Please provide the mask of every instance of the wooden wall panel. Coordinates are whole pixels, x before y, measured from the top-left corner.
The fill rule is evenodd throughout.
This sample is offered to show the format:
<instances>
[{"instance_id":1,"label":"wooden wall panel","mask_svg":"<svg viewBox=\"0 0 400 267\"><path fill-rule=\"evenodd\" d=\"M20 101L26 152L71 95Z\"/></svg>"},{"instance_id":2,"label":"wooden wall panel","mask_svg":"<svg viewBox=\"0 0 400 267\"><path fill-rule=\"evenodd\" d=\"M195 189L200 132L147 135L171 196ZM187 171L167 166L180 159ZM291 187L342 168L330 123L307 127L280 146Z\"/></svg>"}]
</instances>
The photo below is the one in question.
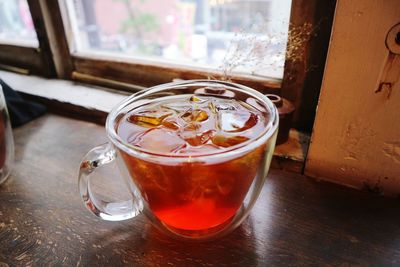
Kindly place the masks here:
<instances>
[{"instance_id":1,"label":"wooden wall panel","mask_svg":"<svg viewBox=\"0 0 400 267\"><path fill-rule=\"evenodd\" d=\"M400 72L400 55L392 55L386 46L385 41L388 32L391 27L400 22L400 0L338 0L337 7L319 103L305 170L305 174L358 188L362 188L389 195L398 195L400 191L400 84L399 80ZM389 70L392 81L391 92L384 86L381 91L377 90Z\"/></svg>"}]
</instances>

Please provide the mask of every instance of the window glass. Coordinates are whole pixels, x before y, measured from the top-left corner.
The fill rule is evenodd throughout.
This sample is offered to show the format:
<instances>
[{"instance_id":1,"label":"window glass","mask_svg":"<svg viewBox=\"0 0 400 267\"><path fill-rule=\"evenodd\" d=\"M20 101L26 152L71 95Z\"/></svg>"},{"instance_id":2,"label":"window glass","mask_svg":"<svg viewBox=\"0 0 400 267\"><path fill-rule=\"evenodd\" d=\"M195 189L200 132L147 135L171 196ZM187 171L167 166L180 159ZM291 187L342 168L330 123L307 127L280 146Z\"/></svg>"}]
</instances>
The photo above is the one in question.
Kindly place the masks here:
<instances>
[{"instance_id":1,"label":"window glass","mask_svg":"<svg viewBox=\"0 0 400 267\"><path fill-rule=\"evenodd\" d=\"M36 47L38 47L38 42L35 30L32 19L27 2L27 0L0 0L0 43L21 44Z\"/></svg>"},{"instance_id":2,"label":"window glass","mask_svg":"<svg viewBox=\"0 0 400 267\"><path fill-rule=\"evenodd\" d=\"M208 68L225 71L243 73L278 78L283 77L283 68L285 56L291 0L139 0L77 0L71 1L65 0L69 16L69 24L72 30L74 41L74 52L83 53L91 53L157 61Z\"/></svg>"}]
</instances>

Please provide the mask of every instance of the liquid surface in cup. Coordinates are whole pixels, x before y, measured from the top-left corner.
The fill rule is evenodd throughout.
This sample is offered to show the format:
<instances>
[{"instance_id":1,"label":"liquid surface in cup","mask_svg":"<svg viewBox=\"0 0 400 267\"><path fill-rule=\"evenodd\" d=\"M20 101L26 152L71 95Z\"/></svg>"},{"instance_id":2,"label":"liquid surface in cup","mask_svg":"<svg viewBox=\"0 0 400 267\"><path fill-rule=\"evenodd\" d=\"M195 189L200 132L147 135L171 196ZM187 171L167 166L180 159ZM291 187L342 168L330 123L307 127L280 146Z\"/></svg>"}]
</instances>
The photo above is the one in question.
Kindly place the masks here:
<instances>
[{"instance_id":1,"label":"liquid surface in cup","mask_svg":"<svg viewBox=\"0 0 400 267\"><path fill-rule=\"evenodd\" d=\"M203 230L218 226L229 221L236 214L244 199L257 172L260 162L264 156L264 145L243 155L213 164L199 161L191 161L189 157L186 163L174 164L169 164L165 158L165 164L152 162L129 155L121 151L124 160L132 178L141 192L149 207L160 221L170 227L185 230ZM266 115L249 103L232 99L206 96L186 95L175 97L141 106L125 114L120 120L117 126L117 133L123 140L132 145L159 154L167 154L171 157L177 156L196 156L201 159L201 155L220 153L232 149L237 145L258 137L265 129L267 122Z\"/></svg>"}]
</instances>

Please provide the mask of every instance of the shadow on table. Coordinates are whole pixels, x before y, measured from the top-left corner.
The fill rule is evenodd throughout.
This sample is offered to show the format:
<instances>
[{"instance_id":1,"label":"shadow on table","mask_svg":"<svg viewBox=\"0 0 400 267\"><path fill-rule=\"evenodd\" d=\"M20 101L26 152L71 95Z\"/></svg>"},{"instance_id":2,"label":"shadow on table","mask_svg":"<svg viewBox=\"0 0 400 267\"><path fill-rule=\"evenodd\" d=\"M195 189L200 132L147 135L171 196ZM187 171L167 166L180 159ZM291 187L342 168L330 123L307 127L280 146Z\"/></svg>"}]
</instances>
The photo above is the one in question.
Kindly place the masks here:
<instances>
[{"instance_id":1,"label":"shadow on table","mask_svg":"<svg viewBox=\"0 0 400 267\"><path fill-rule=\"evenodd\" d=\"M101 250L91 250L96 253L87 254L86 260L90 263L100 262L103 263L108 262L114 264L129 264L150 266L159 265L186 265L190 266L197 265L217 265L215 266L228 265L253 266L260 262L260 254L258 256L252 234L252 225L251 220L246 220L242 225L233 232L222 238L210 241L190 241L174 239L160 232L148 222L143 225L143 229L130 229L129 225L117 228L110 233L99 238L94 242L101 245Z\"/></svg>"}]
</instances>

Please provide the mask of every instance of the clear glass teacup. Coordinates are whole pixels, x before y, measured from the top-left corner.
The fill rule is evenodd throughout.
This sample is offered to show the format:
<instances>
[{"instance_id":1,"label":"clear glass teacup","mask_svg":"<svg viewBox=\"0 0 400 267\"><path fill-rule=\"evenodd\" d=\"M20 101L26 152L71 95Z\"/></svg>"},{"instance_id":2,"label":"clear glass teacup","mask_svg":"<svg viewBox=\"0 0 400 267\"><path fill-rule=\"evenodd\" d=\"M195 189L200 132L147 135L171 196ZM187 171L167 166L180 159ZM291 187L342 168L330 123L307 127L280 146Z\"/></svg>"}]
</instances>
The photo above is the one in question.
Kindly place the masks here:
<instances>
[{"instance_id":1,"label":"clear glass teacup","mask_svg":"<svg viewBox=\"0 0 400 267\"><path fill-rule=\"evenodd\" d=\"M107 117L106 130L110 142L97 147L88 152L82 160L79 173L79 185L80 193L87 208L97 216L105 220L116 221L132 218L142 213L161 231L172 236L198 240L219 237L235 229L246 217L255 203L266 179L273 153L278 129L279 116L276 107L266 96L250 88L235 83L207 80L192 80L175 82L153 87L130 96L114 108ZM96 169L113 161L117 163L121 174L114 174L123 177L131 194L131 199L120 202L110 202L100 199L90 187L90 180L96 179Z\"/></svg>"},{"instance_id":2,"label":"clear glass teacup","mask_svg":"<svg viewBox=\"0 0 400 267\"><path fill-rule=\"evenodd\" d=\"M11 124L2 87L0 84L0 184L6 181L10 174L14 161L14 143Z\"/></svg>"}]
</instances>

